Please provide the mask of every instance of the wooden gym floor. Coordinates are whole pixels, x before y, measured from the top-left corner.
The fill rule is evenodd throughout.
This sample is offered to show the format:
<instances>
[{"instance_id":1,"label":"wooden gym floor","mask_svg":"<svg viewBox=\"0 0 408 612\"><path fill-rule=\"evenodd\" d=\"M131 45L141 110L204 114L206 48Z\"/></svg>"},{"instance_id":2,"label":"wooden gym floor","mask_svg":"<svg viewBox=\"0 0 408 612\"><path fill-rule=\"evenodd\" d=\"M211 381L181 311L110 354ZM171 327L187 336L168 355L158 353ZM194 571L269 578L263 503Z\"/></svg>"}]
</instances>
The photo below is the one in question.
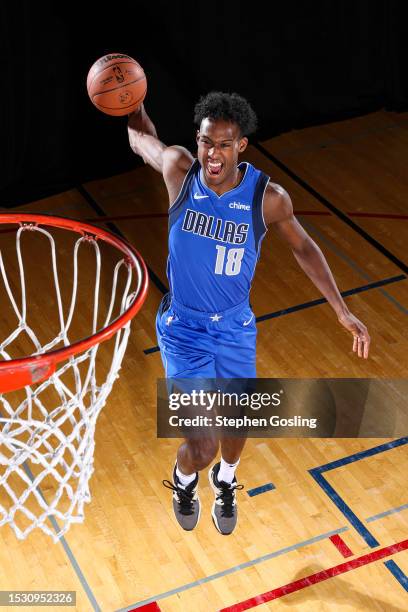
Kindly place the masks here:
<instances>
[{"instance_id":1,"label":"wooden gym floor","mask_svg":"<svg viewBox=\"0 0 408 612\"><path fill-rule=\"evenodd\" d=\"M167 252L167 196L160 177L147 166L126 174L92 182L65 193L19 207L18 211L42 212L88 220L120 231L141 252L152 273L147 303L136 317L120 376L99 418L96 436L95 470L91 482L92 501L85 509L85 523L73 526L58 545L42 533L33 532L25 542L18 542L8 526L0 530L1 590L76 590L78 611L148 610L214 612L223 609L236 612L258 606L260 610L385 610L395 612L408 609L408 551L407 440L399 430L393 439L250 439L246 445L237 474L246 489L239 494L239 524L231 537L221 537L210 522L212 495L205 472L201 475L200 494L203 507L200 523L193 533L182 532L173 518L171 494L160 482L170 477L178 441L155 438L156 379L163 376L154 327L156 311L166 286L165 267ZM251 298L256 316L279 313L258 323L258 376L263 377L320 377L407 378L408 286L406 273L408 176L408 115L380 112L342 122L291 132L249 148L244 158L262 169L290 192L298 218L323 250L341 290L351 292L346 299L352 311L366 323L372 336L372 352L368 361L359 360L351 353L352 339L343 331L328 304L308 304L321 296L298 267L288 248L270 230L265 238Z\"/></svg>"}]
</instances>

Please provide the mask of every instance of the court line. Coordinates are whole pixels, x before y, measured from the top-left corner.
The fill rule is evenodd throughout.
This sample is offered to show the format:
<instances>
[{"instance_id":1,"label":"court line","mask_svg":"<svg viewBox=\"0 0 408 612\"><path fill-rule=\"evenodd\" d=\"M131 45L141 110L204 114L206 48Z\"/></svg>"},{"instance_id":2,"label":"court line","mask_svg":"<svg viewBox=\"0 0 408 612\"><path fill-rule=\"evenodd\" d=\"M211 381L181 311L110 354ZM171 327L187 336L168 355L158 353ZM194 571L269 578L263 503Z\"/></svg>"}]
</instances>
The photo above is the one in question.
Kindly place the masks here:
<instances>
[{"instance_id":1,"label":"court line","mask_svg":"<svg viewBox=\"0 0 408 612\"><path fill-rule=\"evenodd\" d=\"M394 560L390 560L384 563L384 564L405 589L408 593L408 578L402 571L399 567Z\"/></svg>"},{"instance_id":2,"label":"court line","mask_svg":"<svg viewBox=\"0 0 408 612\"><path fill-rule=\"evenodd\" d=\"M322 304L327 303L326 298L318 298L318 299L303 303L270 313L256 317L256 323L286 315L295 312ZM400 275L379 281L375 281L365 285L348 290L340 292L343 297L347 297L359 293L378 288L380 287L407 279L406 275ZM158 345L142 350L147 355L159 351ZM398 304L401 308L405 308L403 306ZM407 308L406 311L408 313Z\"/></svg>"},{"instance_id":3,"label":"court line","mask_svg":"<svg viewBox=\"0 0 408 612\"><path fill-rule=\"evenodd\" d=\"M256 322L260 322L288 314L322 304L327 303L327 298L318 298L318 299L277 311L256 317ZM404 280L408 277L404 275L400 275L394 277L372 282L349 290L341 291L342 297L346 297L377 288L390 284Z\"/></svg>"},{"instance_id":4,"label":"court line","mask_svg":"<svg viewBox=\"0 0 408 612\"><path fill-rule=\"evenodd\" d=\"M168 213L166 212L164 213L140 213L134 214L122 215L110 216L112 217L107 216L96 218L87 218L86 221L91 223L96 222L106 223L107 222L127 220L135 220L149 218L164 218L164 217L168 218Z\"/></svg>"},{"instance_id":5,"label":"court line","mask_svg":"<svg viewBox=\"0 0 408 612\"><path fill-rule=\"evenodd\" d=\"M345 253L339 248L328 238L313 225L302 220L302 224L308 232L316 235L322 243L326 245L331 251L344 261L364 279L371 282L373 281L373 277L367 273L359 266ZM379 291L404 314L408 314L408 309L401 304L392 296L384 290Z\"/></svg>"},{"instance_id":6,"label":"court line","mask_svg":"<svg viewBox=\"0 0 408 612\"><path fill-rule=\"evenodd\" d=\"M273 155L263 146L257 142L253 146L267 158L271 161L306 191L350 227L383 255L392 262L406 274L408 274L408 266L404 263L395 255L391 252L353 221L349 217L346 213L343 212L335 206L326 198L311 186L303 179L277 158Z\"/></svg>"},{"instance_id":7,"label":"court line","mask_svg":"<svg viewBox=\"0 0 408 612\"><path fill-rule=\"evenodd\" d=\"M59 539L59 543L61 543L74 570L95 612L102 612L94 595L81 569L64 536ZM23 464L24 471L33 483L35 479L33 473L25 461ZM51 523L55 532L58 533L60 528L54 516L50 515L48 519ZM40 486L35 486L44 501L47 504L46 498L45 498Z\"/></svg>"},{"instance_id":8,"label":"court line","mask_svg":"<svg viewBox=\"0 0 408 612\"><path fill-rule=\"evenodd\" d=\"M149 218L163 218L168 217L168 212L161 212L159 213L140 213L92 218L85 219L86 222L94 223L92 222L102 223L114 221L129 220L135 220ZM346 213L349 217L399 220L404 220L408 219L408 215L401 214L387 213L352 212L351 210ZM332 213L328 211L308 210L294 210L294 216L326 216L333 217Z\"/></svg>"},{"instance_id":9,"label":"court line","mask_svg":"<svg viewBox=\"0 0 408 612\"><path fill-rule=\"evenodd\" d=\"M372 522L379 519L383 518L392 514L400 512L406 509L408 509L408 503L407 503L400 506L388 510L375 515L365 519L366 522Z\"/></svg>"},{"instance_id":10,"label":"court line","mask_svg":"<svg viewBox=\"0 0 408 612\"><path fill-rule=\"evenodd\" d=\"M145 604L154 602L158 599L164 599L164 598L195 587L199 586L204 582L208 582L233 572L244 568L239 565L225 571L226 573L220 572L211 576L206 579L200 579L173 589L165 593L162 593L128 607L115 611L118 612L129 612L133 609L140 607ZM312 544L316 541L323 540L328 537L349 531L349 527L344 527L311 539L314 541L309 540L282 549L273 553L271 553L272 557L276 557L301 547ZM388 510L387 513L396 513L405 509L405 505ZM376 515L371 517L372 521L379 520L383 515ZM255 560L255 562L260 562L268 559L268 555L266 555L267 558L261 557ZM248 562L248 566L250 566L252 562Z\"/></svg>"},{"instance_id":11,"label":"court line","mask_svg":"<svg viewBox=\"0 0 408 612\"><path fill-rule=\"evenodd\" d=\"M293 545L286 547L224 570L167 591L159 594L116 611L117 612L130 612L131 610L139 608L146 604L151 603L204 584L246 568L256 565L265 561L293 551L328 538L332 535L342 533L349 530L347 526L328 532Z\"/></svg>"},{"instance_id":12,"label":"court line","mask_svg":"<svg viewBox=\"0 0 408 612\"><path fill-rule=\"evenodd\" d=\"M83 185L79 184L75 186L78 192L79 192L95 211L98 215L102 216L106 216L105 212ZM161 280L149 266L145 261L149 274L149 276L154 285L164 294L168 292L168 288L163 283ZM118 235L127 241L128 240L118 227L114 223L107 222L107 226L114 234Z\"/></svg>"},{"instance_id":13,"label":"court line","mask_svg":"<svg viewBox=\"0 0 408 612\"><path fill-rule=\"evenodd\" d=\"M374 551L333 567L321 571L275 589L221 609L219 612L241 612L300 590L328 579L377 561L389 556L408 549L408 539L401 542ZM398 566L393 562L396 567L399 570Z\"/></svg>"},{"instance_id":14,"label":"court line","mask_svg":"<svg viewBox=\"0 0 408 612\"><path fill-rule=\"evenodd\" d=\"M157 603L156 602L152 602L141 608L139 609L143 612L161 612L159 607Z\"/></svg>"},{"instance_id":15,"label":"court line","mask_svg":"<svg viewBox=\"0 0 408 612\"><path fill-rule=\"evenodd\" d=\"M334 535L329 538L330 540L339 551L342 555L342 556L346 558L352 556L354 556L354 554L345 542L340 536L341 535L335 534L337 535Z\"/></svg>"},{"instance_id":16,"label":"court line","mask_svg":"<svg viewBox=\"0 0 408 612\"><path fill-rule=\"evenodd\" d=\"M274 484L272 483L266 483L264 485L247 490L247 494L251 497L253 497L259 494L272 490L276 488Z\"/></svg>"},{"instance_id":17,"label":"court line","mask_svg":"<svg viewBox=\"0 0 408 612\"><path fill-rule=\"evenodd\" d=\"M340 511L353 526L359 534L372 549L380 545L378 541L370 532L363 523L345 502L333 487L324 477L322 473L335 469L374 455L408 444L408 436L360 452L309 470L311 475ZM386 566L391 572L405 590L408 591L408 579L396 564L392 564L390 568L387 564Z\"/></svg>"},{"instance_id":18,"label":"court line","mask_svg":"<svg viewBox=\"0 0 408 612\"><path fill-rule=\"evenodd\" d=\"M352 217L370 218L381 219L389 219L404 220L408 219L408 215L388 213L379 213L357 212L348 212L347 214Z\"/></svg>"}]
</instances>

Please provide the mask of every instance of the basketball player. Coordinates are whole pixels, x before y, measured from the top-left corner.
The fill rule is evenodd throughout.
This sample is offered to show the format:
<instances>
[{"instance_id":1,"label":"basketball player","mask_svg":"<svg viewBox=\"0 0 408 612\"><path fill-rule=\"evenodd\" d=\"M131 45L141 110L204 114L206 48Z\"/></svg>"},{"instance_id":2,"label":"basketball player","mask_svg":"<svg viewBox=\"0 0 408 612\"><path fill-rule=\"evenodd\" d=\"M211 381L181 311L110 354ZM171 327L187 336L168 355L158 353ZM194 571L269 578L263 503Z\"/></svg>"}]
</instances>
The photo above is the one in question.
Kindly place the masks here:
<instances>
[{"instance_id":1,"label":"basketball player","mask_svg":"<svg viewBox=\"0 0 408 612\"><path fill-rule=\"evenodd\" d=\"M131 149L163 176L169 195L169 253L167 273L171 292L163 298L156 320L157 335L167 378L256 378L256 319L249 305L249 294L263 238L269 225L288 243L298 263L333 308L339 321L353 336L353 350L359 357L368 358L370 338L366 328L349 310L341 296L322 252L294 217L291 200L286 191L249 163L238 163L238 158L246 149L249 135L256 130L256 115L247 101L237 94L213 92L200 99L195 109L197 160L182 146L166 146L158 139L156 131L143 106L129 117L128 133ZM200 502L197 492L199 472L207 467L217 455L219 443L211 439L187 439L178 449L172 483L164 481L165 486L173 490L173 506L178 523L186 530L194 530L200 515ZM221 460L210 469L209 476L215 496L212 512L213 521L219 532L225 535L232 533L237 521L236 491L238 487L235 472L246 438L223 438L221 442Z\"/></svg>"}]
</instances>

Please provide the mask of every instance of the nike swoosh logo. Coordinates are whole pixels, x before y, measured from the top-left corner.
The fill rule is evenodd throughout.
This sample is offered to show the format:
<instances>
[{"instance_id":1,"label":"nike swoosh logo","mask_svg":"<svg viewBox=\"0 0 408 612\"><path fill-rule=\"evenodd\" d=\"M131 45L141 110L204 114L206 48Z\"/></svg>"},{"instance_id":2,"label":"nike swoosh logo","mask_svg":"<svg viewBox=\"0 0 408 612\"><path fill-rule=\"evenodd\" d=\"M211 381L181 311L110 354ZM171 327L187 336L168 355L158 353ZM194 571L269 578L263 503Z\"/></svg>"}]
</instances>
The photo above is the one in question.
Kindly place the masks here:
<instances>
[{"instance_id":1,"label":"nike swoosh logo","mask_svg":"<svg viewBox=\"0 0 408 612\"><path fill-rule=\"evenodd\" d=\"M250 319L248 321L244 321L243 323L243 327L244 326L250 325L249 324L252 320L254 316L253 314Z\"/></svg>"},{"instance_id":2,"label":"nike swoosh logo","mask_svg":"<svg viewBox=\"0 0 408 612\"><path fill-rule=\"evenodd\" d=\"M195 193L193 197L195 198L193 199L198 199L209 198L209 196L207 195L200 195L196 193Z\"/></svg>"}]
</instances>

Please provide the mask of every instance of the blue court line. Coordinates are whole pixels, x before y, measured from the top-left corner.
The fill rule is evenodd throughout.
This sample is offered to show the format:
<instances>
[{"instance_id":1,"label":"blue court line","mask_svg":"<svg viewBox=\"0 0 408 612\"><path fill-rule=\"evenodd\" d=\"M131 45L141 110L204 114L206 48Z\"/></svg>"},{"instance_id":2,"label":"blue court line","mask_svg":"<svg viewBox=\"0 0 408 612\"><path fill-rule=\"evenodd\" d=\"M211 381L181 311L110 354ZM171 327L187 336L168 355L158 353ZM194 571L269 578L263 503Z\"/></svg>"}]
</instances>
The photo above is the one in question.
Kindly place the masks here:
<instances>
[{"instance_id":1,"label":"blue court line","mask_svg":"<svg viewBox=\"0 0 408 612\"><path fill-rule=\"evenodd\" d=\"M407 503L395 508L393 508L375 515L365 519L366 522L371 522L402 511L406 509L408 509L408 503Z\"/></svg>"},{"instance_id":2,"label":"blue court line","mask_svg":"<svg viewBox=\"0 0 408 612\"><path fill-rule=\"evenodd\" d=\"M371 548L379 546L379 542L369 531L362 522L334 489L327 481L321 473L332 470L354 462L406 444L408 443L408 437L404 437L366 450L309 470L311 475L325 492L340 511L353 526L359 534ZM405 590L408 591L408 578L400 569L394 561L390 566L389 562L384 562L384 564L394 576Z\"/></svg>"},{"instance_id":3,"label":"blue court line","mask_svg":"<svg viewBox=\"0 0 408 612\"><path fill-rule=\"evenodd\" d=\"M349 530L348 526L342 528L327 532L309 539L264 555L254 559L232 567L186 584L156 595L144 600L120 609L115 612L128 612L133 609L138 608L161 599L169 597L176 594L204 584L214 580L236 572L243 569L253 566L268 560L298 549L315 543L328 538L333 535L339 534Z\"/></svg>"},{"instance_id":4,"label":"blue court line","mask_svg":"<svg viewBox=\"0 0 408 612\"><path fill-rule=\"evenodd\" d=\"M158 352L160 350L158 346L157 345L155 346L150 348L143 351L146 354L150 354L156 352Z\"/></svg>"},{"instance_id":5,"label":"blue court line","mask_svg":"<svg viewBox=\"0 0 408 612\"><path fill-rule=\"evenodd\" d=\"M255 322L260 322L265 320L274 318L319 305L327 303L326 298L320 298L315 300L310 301L294 306L257 317ZM349 290L341 291L341 296L346 297L359 293L384 286L393 283L408 279L406 275L400 275L377 281L375 281Z\"/></svg>"},{"instance_id":6,"label":"blue court line","mask_svg":"<svg viewBox=\"0 0 408 612\"><path fill-rule=\"evenodd\" d=\"M256 317L256 321L257 323L274 318L319 305L326 303L328 302L325 298L321 298L310 301L277 311ZM374 289L393 283L408 279L406 275L400 275L377 281L371 282L367 284L351 289L340 292L343 297L347 297L355 294ZM159 351L159 347L157 345L143 350L146 355Z\"/></svg>"},{"instance_id":7,"label":"blue court line","mask_svg":"<svg viewBox=\"0 0 408 612\"><path fill-rule=\"evenodd\" d=\"M391 449L408 444L408 436L371 448L365 450L318 467L308 471L312 472L317 472L319 473L331 470L354 462L367 457L372 456Z\"/></svg>"},{"instance_id":8,"label":"blue court line","mask_svg":"<svg viewBox=\"0 0 408 612\"><path fill-rule=\"evenodd\" d=\"M252 497L265 492L268 491L275 489L275 485L272 484L274 483L267 483L267 484L247 490L248 496Z\"/></svg>"},{"instance_id":9,"label":"blue court line","mask_svg":"<svg viewBox=\"0 0 408 612\"><path fill-rule=\"evenodd\" d=\"M384 564L387 568L394 576L407 592L408 592L408 578L402 571L399 567L394 560L389 560L385 562L384 563Z\"/></svg>"},{"instance_id":10,"label":"blue court line","mask_svg":"<svg viewBox=\"0 0 408 612\"><path fill-rule=\"evenodd\" d=\"M319 472L313 472L313 470L309 470L309 471L319 485L347 519L368 544L372 548L376 547L380 545L376 539L368 530L365 526L358 518L335 490Z\"/></svg>"}]
</instances>

